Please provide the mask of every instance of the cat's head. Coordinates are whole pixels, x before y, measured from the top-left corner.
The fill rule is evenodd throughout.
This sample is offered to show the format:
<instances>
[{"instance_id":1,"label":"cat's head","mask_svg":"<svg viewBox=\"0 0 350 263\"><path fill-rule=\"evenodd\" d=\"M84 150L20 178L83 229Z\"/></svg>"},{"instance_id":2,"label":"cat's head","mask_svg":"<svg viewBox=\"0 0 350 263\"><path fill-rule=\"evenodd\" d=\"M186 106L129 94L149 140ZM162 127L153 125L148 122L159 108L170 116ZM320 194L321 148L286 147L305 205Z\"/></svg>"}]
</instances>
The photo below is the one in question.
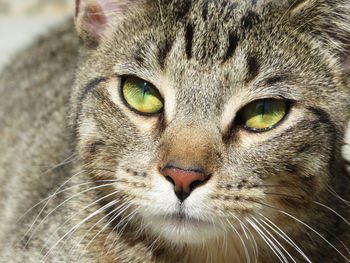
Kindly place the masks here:
<instances>
[{"instance_id":1,"label":"cat's head","mask_svg":"<svg viewBox=\"0 0 350 263\"><path fill-rule=\"evenodd\" d=\"M253 227L258 224L277 224L288 233L288 225L294 224L294 230L303 228L291 216L306 222L316 205L313 201L324 202L330 187L337 188L342 180L340 150L346 124L349 118L350 92L345 75L349 48L350 26L350 3L344 0L265 1L143 0L77 0L76 26L83 43L76 85L72 97L72 121L77 137L77 148L88 180L116 180L115 184L100 191L100 197L116 191L113 197L129 208L123 217L129 217L131 226L137 224L141 233L151 234L171 243L193 244L219 238L228 233L241 232L244 224Z\"/></svg>"}]
</instances>

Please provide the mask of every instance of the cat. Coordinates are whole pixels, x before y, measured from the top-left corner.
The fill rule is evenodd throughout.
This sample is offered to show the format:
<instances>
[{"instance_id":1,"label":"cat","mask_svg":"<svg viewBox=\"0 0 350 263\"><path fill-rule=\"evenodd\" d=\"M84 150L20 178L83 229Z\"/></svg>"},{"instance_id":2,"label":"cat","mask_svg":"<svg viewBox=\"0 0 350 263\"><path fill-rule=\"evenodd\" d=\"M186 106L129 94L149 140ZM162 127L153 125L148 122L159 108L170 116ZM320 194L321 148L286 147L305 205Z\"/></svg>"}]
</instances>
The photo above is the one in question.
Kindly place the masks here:
<instances>
[{"instance_id":1,"label":"cat","mask_svg":"<svg viewBox=\"0 0 350 263\"><path fill-rule=\"evenodd\" d=\"M331 263L350 262L350 179L341 153L346 126L350 117L350 2L346 0L243 0L76 0L75 22L67 21L39 39L29 48L19 53L0 75L0 186L0 262L168 262L234 262L327 262Z\"/></svg>"}]
</instances>

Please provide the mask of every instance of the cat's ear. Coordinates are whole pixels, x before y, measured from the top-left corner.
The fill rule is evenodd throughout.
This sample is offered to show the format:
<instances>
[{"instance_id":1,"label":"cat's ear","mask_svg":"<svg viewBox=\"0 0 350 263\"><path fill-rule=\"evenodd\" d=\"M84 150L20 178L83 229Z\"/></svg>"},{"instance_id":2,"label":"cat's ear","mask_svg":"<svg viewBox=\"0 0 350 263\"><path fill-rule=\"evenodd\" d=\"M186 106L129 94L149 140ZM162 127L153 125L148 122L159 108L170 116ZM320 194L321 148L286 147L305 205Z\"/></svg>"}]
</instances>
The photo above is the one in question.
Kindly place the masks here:
<instances>
[{"instance_id":1,"label":"cat's ear","mask_svg":"<svg viewBox=\"0 0 350 263\"><path fill-rule=\"evenodd\" d=\"M329 50L332 55L336 57L341 65L341 69L347 74L350 74L350 0L344 0L288 0L295 4L290 7L293 22L294 21L300 21L299 30L305 30L307 34L311 35L315 38L319 40L320 44L326 49Z\"/></svg>"},{"instance_id":2,"label":"cat's ear","mask_svg":"<svg viewBox=\"0 0 350 263\"><path fill-rule=\"evenodd\" d=\"M105 37L108 27L110 27L115 20L121 19L128 9L138 1L126 0L76 0L76 5L75 22L77 31L84 43L90 46L93 45L98 45L101 39Z\"/></svg>"}]
</instances>

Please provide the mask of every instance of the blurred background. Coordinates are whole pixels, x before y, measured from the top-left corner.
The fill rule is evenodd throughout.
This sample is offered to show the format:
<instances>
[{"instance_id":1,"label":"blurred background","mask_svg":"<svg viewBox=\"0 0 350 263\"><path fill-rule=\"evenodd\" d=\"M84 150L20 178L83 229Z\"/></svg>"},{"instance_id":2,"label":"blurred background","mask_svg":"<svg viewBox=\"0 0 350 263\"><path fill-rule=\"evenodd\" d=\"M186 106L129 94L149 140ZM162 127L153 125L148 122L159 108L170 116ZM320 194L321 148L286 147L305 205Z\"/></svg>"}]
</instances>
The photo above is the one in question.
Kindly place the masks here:
<instances>
[{"instance_id":1,"label":"blurred background","mask_svg":"<svg viewBox=\"0 0 350 263\"><path fill-rule=\"evenodd\" d=\"M0 0L0 15L23 16L31 16L36 15L43 16L47 15L48 16L61 16L65 14L71 14L74 7L75 0Z\"/></svg>"},{"instance_id":2,"label":"blurred background","mask_svg":"<svg viewBox=\"0 0 350 263\"><path fill-rule=\"evenodd\" d=\"M74 10L75 0L0 0L0 70L6 64L16 51L30 44L38 35L42 34L54 25L61 22L74 14Z\"/></svg>"}]
</instances>

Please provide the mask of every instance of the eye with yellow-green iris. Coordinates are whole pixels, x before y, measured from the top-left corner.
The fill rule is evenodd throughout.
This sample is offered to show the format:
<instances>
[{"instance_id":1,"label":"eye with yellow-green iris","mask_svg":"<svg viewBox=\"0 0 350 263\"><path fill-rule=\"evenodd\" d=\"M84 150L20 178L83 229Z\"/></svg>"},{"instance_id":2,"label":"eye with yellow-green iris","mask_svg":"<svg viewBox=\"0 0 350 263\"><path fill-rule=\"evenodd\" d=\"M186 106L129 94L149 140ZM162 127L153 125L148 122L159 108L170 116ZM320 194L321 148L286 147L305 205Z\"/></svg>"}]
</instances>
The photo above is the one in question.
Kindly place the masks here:
<instances>
[{"instance_id":1,"label":"eye with yellow-green iris","mask_svg":"<svg viewBox=\"0 0 350 263\"><path fill-rule=\"evenodd\" d=\"M277 99L261 99L263 100L258 100L251 103L247 105L241 110L240 115L241 120L245 128L256 131L261 131L266 130L272 128L277 124L283 119L287 112L287 102L283 100Z\"/></svg>"},{"instance_id":2,"label":"eye with yellow-green iris","mask_svg":"<svg viewBox=\"0 0 350 263\"><path fill-rule=\"evenodd\" d=\"M158 90L150 83L136 77L128 77L123 81L122 88L122 93L123 97L128 105L133 109L138 112L142 114L155 114L161 112L163 109L164 103L163 105L163 100Z\"/></svg>"}]
</instances>

